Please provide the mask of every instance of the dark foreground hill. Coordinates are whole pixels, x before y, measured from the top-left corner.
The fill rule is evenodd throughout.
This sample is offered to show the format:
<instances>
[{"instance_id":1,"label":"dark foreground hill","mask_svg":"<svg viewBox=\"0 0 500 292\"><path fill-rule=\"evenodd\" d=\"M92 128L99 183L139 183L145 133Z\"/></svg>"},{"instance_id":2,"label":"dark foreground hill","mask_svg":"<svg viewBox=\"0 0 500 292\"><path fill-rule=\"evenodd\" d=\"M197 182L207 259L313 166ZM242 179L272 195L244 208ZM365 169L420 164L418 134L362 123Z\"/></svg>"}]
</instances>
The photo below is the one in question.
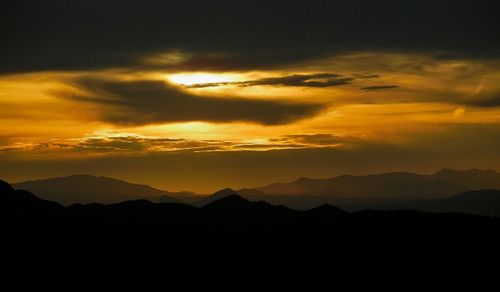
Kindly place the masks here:
<instances>
[{"instance_id":1,"label":"dark foreground hill","mask_svg":"<svg viewBox=\"0 0 500 292\"><path fill-rule=\"evenodd\" d=\"M491 189L472 191L464 192L447 198L433 199L415 199L411 200L405 199L363 198L335 198L323 196L309 196L299 195L293 196L250 193L245 190L235 192L252 201L263 200L272 204L278 204L299 210L306 210L320 206L324 204L330 204L338 206L346 210L353 211L358 211L368 209L393 210L410 209L428 212L447 213L451 212L456 213L462 213L500 217L500 190ZM208 197L203 200L197 201L200 205L214 198Z\"/></svg>"},{"instance_id":2,"label":"dark foreground hill","mask_svg":"<svg viewBox=\"0 0 500 292\"><path fill-rule=\"evenodd\" d=\"M462 193L458 195L447 198L437 199L396 201L392 201L352 202L350 204L346 204L345 208L358 210L360 209L373 208L386 210L405 209L413 209L428 212L449 212L474 214L500 217L500 190L490 189L485 190L471 191Z\"/></svg>"},{"instance_id":3,"label":"dark foreground hill","mask_svg":"<svg viewBox=\"0 0 500 292\"><path fill-rule=\"evenodd\" d=\"M64 206L41 199L25 191L16 191L6 183L0 182L0 211L3 228L3 259L10 258L27 265L35 261L68 262L93 261L97 263L104 261L141 261L145 260L170 264L179 262L188 263L210 262L212 267L228 261L235 263L277 261L297 264L327 262L339 265L339 259L356 261L375 257L379 260L393 258L415 259L422 256L429 258L480 256L484 253L490 258L497 254L500 241L500 219L487 217L461 214L438 214L407 210L395 211L380 211L368 210L350 213L329 205L325 205L308 211L299 211L262 202L251 202L237 195L229 195L200 207L174 203L155 203L145 200L138 200L106 205L98 204Z\"/></svg>"}]
</instances>

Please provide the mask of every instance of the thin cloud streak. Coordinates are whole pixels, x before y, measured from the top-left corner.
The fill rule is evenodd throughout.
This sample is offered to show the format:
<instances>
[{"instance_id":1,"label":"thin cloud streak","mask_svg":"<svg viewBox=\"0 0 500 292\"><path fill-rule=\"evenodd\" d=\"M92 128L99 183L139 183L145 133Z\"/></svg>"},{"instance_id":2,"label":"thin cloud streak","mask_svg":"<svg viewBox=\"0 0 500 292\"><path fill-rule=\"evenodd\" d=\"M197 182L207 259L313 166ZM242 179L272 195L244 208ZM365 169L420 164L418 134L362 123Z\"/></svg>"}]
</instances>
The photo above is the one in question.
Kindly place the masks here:
<instances>
[{"instance_id":1,"label":"thin cloud streak","mask_svg":"<svg viewBox=\"0 0 500 292\"><path fill-rule=\"evenodd\" d=\"M284 87L288 86L295 87L317 87L319 88L346 85L350 84L356 79L352 77L346 77L342 75L330 73L319 73L317 74L313 74L305 75L299 74L280 77L265 78L254 80L235 82L202 83L184 86L188 88L198 88L213 87L233 85L241 87L262 86L271 86Z\"/></svg>"}]
</instances>

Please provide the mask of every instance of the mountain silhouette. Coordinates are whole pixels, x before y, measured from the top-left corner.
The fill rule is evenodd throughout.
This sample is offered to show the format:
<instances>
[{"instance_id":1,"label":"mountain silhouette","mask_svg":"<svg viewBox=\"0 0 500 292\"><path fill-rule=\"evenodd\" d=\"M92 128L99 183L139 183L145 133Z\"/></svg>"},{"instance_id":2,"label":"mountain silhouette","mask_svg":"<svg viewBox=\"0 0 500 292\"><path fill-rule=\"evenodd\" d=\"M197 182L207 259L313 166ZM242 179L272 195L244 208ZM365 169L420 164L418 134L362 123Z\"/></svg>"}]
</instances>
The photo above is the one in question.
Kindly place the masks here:
<instances>
[{"instance_id":1,"label":"mountain silhouette","mask_svg":"<svg viewBox=\"0 0 500 292\"><path fill-rule=\"evenodd\" d=\"M225 209L229 206L232 208L249 207L247 206L251 205L250 201L240 196L233 193L234 194L229 194L213 201L204 206L204 208L210 209L219 208ZM213 196L219 196L227 191L225 189L214 194ZM228 191L232 191L233 190L227 189Z\"/></svg>"},{"instance_id":2,"label":"mountain silhouette","mask_svg":"<svg viewBox=\"0 0 500 292\"><path fill-rule=\"evenodd\" d=\"M423 199L446 198L466 191L488 189L500 189L500 174L490 169L486 170L473 169L469 170L459 170L443 169L431 175L422 175L405 172L398 172L372 175L358 176L344 175L327 179L315 179L302 177L291 183L276 183L255 189L247 188L236 191L231 189L224 189L210 196L197 195L191 192L172 192L156 189L146 185L129 183L124 181L105 177L99 177L88 175L75 175L64 177L29 181L13 184L16 189L22 189L35 193L42 198L58 202L65 205L80 203L87 204L95 202L106 204L130 200L144 199L156 202L184 202L197 206L202 206L231 194L237 194L252 201L258 201L262 200L275 204L284 205L292 208L306 210L325 204L339 205L351 210L375 204Z\"/></svg>"},{"instance_id":3,"label":"mountain silhouette","mask_svg":"<svg viewBox=\"0 0 500 292\"><path fill-rule=\"evenodd\" d=\"M483 170L479 169L461 170L442 169L434 174L433 173L432 178L438 178L470 190L478 190L491 188L495 188L500 189L500 174L490 169Z\"/></svg>"},{"instance_id":4,"label":"mountain silhouette","mask_svg":"<svg viewBox=\"0 0 500 292\"><path fill-rule=\"evenodd\" d=\"M4 216L18 216L16 215L25 216L36 216L41 214L39 212L56 214L63 209L61 205L51 201L41 199L29 192L22 190L14 190L9 184L4 181L0 180L0 195L2 214Z\"/></svg>"},{"instance_id":5,"label":"mountain silhouette","mask_svg":"<svg viewBox=\"0 0 500 292\"><path fill-rule=\"evenodd\" d=\"M495 203L479 196L472 201L451 197L471 190L500 189L500 174L492 170L459 170L443 169L431 175L421 175L405 172L388 173L375 175L359 176L344 175L328 179L314 179L302 177L291 183L276 183L262 188L234 190L227 188L208 196L197 195L190 192L171 192L155 189L146 185L134 184L110 178L85 175L75 175L67 177L30 181L14 184L15 189L23 189L36 194L41 198L66 205L98 203L109 204L135 200L145 200L164 203L183 202L199 207L232 195L238 195L252 202L264 201L276 205L282 205L299 210L308 210L327 204L338 206L346 210L355 211L369 208L389 210L396 209L414 209L435 212L461 212L486 215L498 215ZM0 188L10 188L5 182Z\"/></svg>"},{"instance_id":6,"label":"mountain silhouette","mask_svg":"<svg viewBox=\"0 0 500 292\"><path fill-rule=\"evenodd\" d=\"M396 199L362 198L339 198L324 196L300 195L280 195L274 194L256 195L243 193L242 196L252 201L262 200L274 204L278 204L299 210L314 210L320 208L338 208L331 205L341 206L341 210L358 211L366 209L394 210L409 209L431 212L450 212L474 214L500 217L500 190L488 189L487 190L469 191L453 196L447 198L431 199Z\"/></svg>"},{"instance_id":7,"label":"mountain silhouette","mask_svg":"<svg viewBox=\"0 0 500 292\"><path fill-rule=\"evenodd\" d=\"M67 205L78 203L92 203L96 202L105 204L121 202L126 200L147 199L152 201L156 201L169 202L181 202L176 196L190 195L190 193L184 192L170 192L156 189L147 185L135 184L111 178L86 175L72 175L72 176L29 181L13 184L13 188L22 189L38 194L41 198L58 202L62 204Z\"/></svg>"},{"instance_id":8,"label":"mountain silhouette","mask_svg":"<svg viewBox=\"0 0 500 292\"><path fill-rule=\"evenodd\" d=\"M133 200L111 204L77 204L67 207L41 199L25 191L15 190L6 183L0 180L0 204L4 238L3 242L7 247L4 256L5 261L21 262L26 265L36 262L51 262L67 267L85 262L96 263L107 259L114 263L127 262L172 264L176 263L199 264L208 260L212 268L228 264L258 262L262 264L281 262L293 265L304 264L308 265L326 262L338 264L341 259L358 262L373 257L380 256L379 261L412 256L416 258L456 257L458 252L462 261L470 251L470 256L494 256L500 241L500 218L451 213L429 213L411 210L398 210L394 211L370 210L347 212L335 206L323 205L309 211L298 211L260 201L252 202L226 189L213 195L222 196L200 208L178 203L156 203L146 200ZM488 190L478 193L470 192L455 196L454 200L470 201L479 199L498 200L500 191Z\"/></svg>"},{"instance_id":9,"label":"mountain silhouette","mask_svg":"<svg viewBox=\"0 0 500 292\"><path fill-rule=\"evenodd\" d=\"M271 218L272 217L292 214L298 211L281 206L272 205L263 201L258 201L252 202L236 194L230 194L219 199L213 201L201 207L201 211L217 215L232 216L234 219L242 216L262 216ZM224 193L229 193L230 188L216 193L216 194L221 195Z\"/></svg>"},{"instance_id":10,"label":"mountain silhouette","mask_svg":"<svg viewBox=\"0 0 500 292\"><path fill-rule=\"evenodd\" d=\"M236 191L230 188L226 188L218 191L211 195L207 196L192 203L193 205L198 206L204 206L218 200L231 196L235 195L239 195L238 191Z\"/></svg>"},{"instance_id":11,"label":"mountain silhouette","mask_svg":"<svg viewBox=\"0 0 500 292\"><path fill-rule=\"evenodd\" d=\"M448 169L444 169L431 175L422 175L405 172L398 172L373 175L356 176L346 175L325 179L314 179L302 177L291 183L276 183L256 189L268 194L306 195L313 196L323 196L341 198L390 198L401 199L442 198L451 196L466 191L493 188L500 189L500 174L492 170L484 170L474 169L462 171L457 171Z\"/></svg>"},{"instance_id":12,"label":"mountain silhouette","mask_svg":"<svg viewBox=\"0 0 500 292\"><path fill-rule=\"evenodd\" d=\"M322 217L327 216L346 216L350 213L338 207L330 205L331 204L324 204L320 206L307 211L308 213L313 215Z\"/></svg>"},{"instance_id":13,"label":"mountain silhouette","mask_svg":"<svg viewBox=\"0 0 500 292\"><path fill-rule=\"evenodd\" d=\"M3 193L9 193L13 191L13 189L11 185L6 182L2 180L0 180L0 192Z\"/></svg>"},{"instance_id":14,"label":"mountain silhouette","mask_svg":"<svg viewBox=\"0 0 500 292\"><path fill-rule=\"evenodd\" d=\"M408 208L431 212L451 212L475 214L494 216L500 216L500 190L489 189L489 190L470 191L448 198L443 199L425 200L411 201L397 205L387 206L393 209L396 208Z\"/></svg>"}]
</instances>

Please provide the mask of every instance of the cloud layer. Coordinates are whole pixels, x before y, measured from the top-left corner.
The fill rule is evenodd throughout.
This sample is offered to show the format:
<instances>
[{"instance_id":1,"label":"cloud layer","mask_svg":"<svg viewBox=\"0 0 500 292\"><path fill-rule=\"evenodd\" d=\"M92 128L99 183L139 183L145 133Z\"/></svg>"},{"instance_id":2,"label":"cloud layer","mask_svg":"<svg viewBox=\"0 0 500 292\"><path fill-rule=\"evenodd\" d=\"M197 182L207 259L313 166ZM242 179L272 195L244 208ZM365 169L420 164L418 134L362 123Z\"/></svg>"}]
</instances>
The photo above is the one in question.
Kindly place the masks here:
<instances>
[{"instance_id":1,"label":"cloud layer","mask_svg":"<svg viewBox=\"0 0 500 292\"><path fill-rule=\"evenodd\" d=\"M340 137L330 134L317 134L287 135L259 141L228 139L197 139L153 137L134 134L109 131L105 131L79 139L74 139L46 142L34 142L14 143L8 146L3 146L0 139L0 154L25 153L51 154L58 153L75 154L116 155L161 152L221 152L244 151L262 151L284 149L329 148L339 147L345 144L358 144L362 140L352 137Z\"/></svg>"},{"instance_id":2,"label":"cloud layer","mask_svg":"<svg viewBox=\"0 0 500 292\"><path fill-rule=\"evenodd\" d=\"M115 81L99 79L82 79L76 82L80 87L90 93L86 95L71 95L70 98L103 106L102 119L108 122L125 125L137 125L156 124L173 122L204 121L218 123L240 121L271 125L276 125L289 123L315 115L324 109L325 105L309 103L296 103L268 100L257 100L237 98L198 96L183 91L177 87L158 81Z\"/></svg>"},{"instance_id":3,"label":"cloud layer","mask_svg":"<svg viewBox=\"0 0 500 292\"><path fill-rule=\"evenodd\" d=\"M257 68L274 68L331 55L357 51L441 52L444 58L466 56L471 58L498 57L500 52L500 21L498 14L500 3L496 0L466 1L434 1L422 0L400 1L385 0L331 1L312 0L304 1L241 1L223 0L203 1L177 0L169 1L151 0L138 2L131 0L74 0L69 6L67 1L57 0L45 1L30 0L26 1L3 1L0 8L0 16L2 28L2 45L0 49L0 71L5 72L20 72L44 70L69 70L120 67L129 67L145 56L180 49L196 56L183 64L184 69L191 67L204 70L249 70Z\"/></svg>"}]
</instances>

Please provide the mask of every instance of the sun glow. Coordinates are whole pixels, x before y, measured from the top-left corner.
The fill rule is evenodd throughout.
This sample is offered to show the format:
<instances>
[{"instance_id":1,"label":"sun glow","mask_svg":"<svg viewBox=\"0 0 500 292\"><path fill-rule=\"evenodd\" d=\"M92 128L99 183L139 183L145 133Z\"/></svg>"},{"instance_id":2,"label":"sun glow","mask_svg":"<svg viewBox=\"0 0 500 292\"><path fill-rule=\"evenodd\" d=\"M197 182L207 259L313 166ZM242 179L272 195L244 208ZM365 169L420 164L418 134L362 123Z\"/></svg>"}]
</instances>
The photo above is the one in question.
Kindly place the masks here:
<instances>
[{"instance_id":1,"label":"sun glow","mask_svg":"<svg viewBox=\"0 0 500 292\"><path fill-rule=\"evenodd\" d=\"M229 82L234 81L230 77L223 75L214 74L206 73L196 73L194 74L177 74L168 76L168 79L173 83L188 86L196 84L216 83L223 82Z\"/></svg>"}]
</instances>

